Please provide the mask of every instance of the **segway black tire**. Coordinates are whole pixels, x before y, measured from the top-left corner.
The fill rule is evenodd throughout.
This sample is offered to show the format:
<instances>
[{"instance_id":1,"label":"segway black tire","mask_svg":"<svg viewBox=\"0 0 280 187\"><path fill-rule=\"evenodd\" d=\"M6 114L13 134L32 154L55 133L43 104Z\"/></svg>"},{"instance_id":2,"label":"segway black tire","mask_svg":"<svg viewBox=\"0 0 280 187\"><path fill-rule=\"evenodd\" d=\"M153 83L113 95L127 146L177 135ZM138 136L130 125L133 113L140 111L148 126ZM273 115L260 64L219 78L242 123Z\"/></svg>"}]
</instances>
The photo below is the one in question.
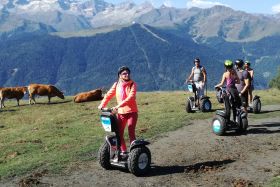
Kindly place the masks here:
<instances>
[{"instance_id":1,"label":"segway black tire","mask_svg":"<svg viewBox=\"0 0 280 187\"><path fill-rule=\"evenodd\" d=\"M244 117L245 118L241 118L241 120L238 120L238 129L236 129L236 132L239 133L243 133L247 131L248 125L248 119Z\"/></svg>"},{"instance_id":2,"label":"segway black tire","mask_svg":"<svg viewBox=\"0 0 280 187\"><path fill-rule=\"evenodd\" d=\"M239 130L241 132L246 132L248 127L248 119L244 117L244 118L241 119L241 122Z\"/></svg>"},{"instance_id":3,"label":"segway black tire","mask_svg":"<svg viewBox=\"0 0 280 187\"><path fill-rule=\"evenodd\" d=\"M187 113L192 113L193 111L192 110L191 101L188 99L187 98L186 109Z\"/></svg>"},{"instance_id":4,"label":"segway black tire","mask_svg":"<svg viewBox=\"0 0 280 187\"><path fill-rule=\"evenodd\" d=\"M212 104L210 100L208 99L202 99L200 102L200 108L202 112L210 112L212 108Z\"/></svg>"},{"instance_id":5,"label":"segway black tire","mask_svg":"<svg viewBox=\"0 0 280 187\"><path fill-rule=\"evenodd\" d=\"M142 176L146 174L147 174L150 169L151 159L151 155L150 151L147 147L143 146L139 147L137 147L131 150L131 151L129 154L128 160L127 162L129 171L136 176ZM143 162L142 165L138 162ZM140 160L140 159L144 159L145 160Z\"/></svg>"},{"instance_id":6,"label":"segway black tire","mask_svg":"<svg viewBox=\"0 0 280 187\"><path fill-rule=\"evenodd\" d=\"M254 100L253 101L253 113L257 114L261 112L261 103L260 99L256 99Z\"/></svg>"},{"instance_id":7,"label":"segway black tire","mask_svg":"<svg viewBox=\"0 0 280 187\"><path fill-rule=\"evenodd\" d=\"M217 98L218 103L223 103L223 99L218 97L217 95L216 99Z\"/></svg>"},{"instance_id":8,"label":"segway black tire","mask_svg":"<svg viewBox=\"0 0 280 187\"><path fill-rule=\"evenodd\" d=\"M103 168L107 170L111 169L112 167L110 161L110 148L108 143L107 142L103 142L105 143L99 148L98 155L99 163L101 166Z\"/></svg>"},{"instance_id":9,"label":"segway black tire","mask_svg":"<svg viewBox=\"0 0 280 187\"><path fill-rule=\"evenodd\" d=\"M212 129L213 133L219 136L223 136L225 134L226 128L226 119L221 116L217 115L213 118L212 123Z\"/></svg>"}]
</instances>

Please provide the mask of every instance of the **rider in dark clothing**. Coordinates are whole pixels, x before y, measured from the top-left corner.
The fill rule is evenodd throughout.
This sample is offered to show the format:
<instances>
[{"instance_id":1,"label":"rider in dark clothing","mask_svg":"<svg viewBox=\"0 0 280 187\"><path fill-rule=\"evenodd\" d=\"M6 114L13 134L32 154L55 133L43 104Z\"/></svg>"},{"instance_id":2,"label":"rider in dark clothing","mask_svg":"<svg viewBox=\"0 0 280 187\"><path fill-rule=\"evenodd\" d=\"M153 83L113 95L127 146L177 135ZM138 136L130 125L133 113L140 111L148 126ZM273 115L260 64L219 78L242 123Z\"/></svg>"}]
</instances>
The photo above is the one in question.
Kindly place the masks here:
<instances>
[{"instance_id":1,"label":"rider in dark clothing","mask_svg":"<svg viewBox=\"0 0 280 187\"><path fill-rule=\"evenodd\" d=\"M242 105L244 108L245 112L247 112L248 102L248 91L250 87L250 83L251 79L250 75L247 70L244 70L243 67L244 63L243 60L239 59L235 61L236 69L237 74L240 80L240 84L236 84L237 89L241 98Z\"/></svg>"}]
</instances>

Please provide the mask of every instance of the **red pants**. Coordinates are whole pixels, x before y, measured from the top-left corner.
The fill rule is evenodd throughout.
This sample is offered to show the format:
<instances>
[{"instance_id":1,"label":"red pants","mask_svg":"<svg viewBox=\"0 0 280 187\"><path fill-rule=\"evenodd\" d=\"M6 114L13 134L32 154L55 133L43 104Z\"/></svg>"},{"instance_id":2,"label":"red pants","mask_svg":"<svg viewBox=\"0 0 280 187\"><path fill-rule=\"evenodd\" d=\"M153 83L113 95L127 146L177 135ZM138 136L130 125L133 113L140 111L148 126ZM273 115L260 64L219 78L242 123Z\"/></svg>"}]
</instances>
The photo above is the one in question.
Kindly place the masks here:
<instances>
[{"instance_id":1,"label":"red pants","mask_svg":"<svg viewBox=\"0 0 280 187\"><path fill-rule=\"evenodd\" d=\"M138 113L137 112L133 112L133 113L122 114L118 114L118 124L120 136L121 146L121 151L125 152L127 149L124 138L124 131L127 123L128 127L128 131L129 135L130 143L136 139L135 134L135 129L138 117Z\"/></svg>"}]
</instances>

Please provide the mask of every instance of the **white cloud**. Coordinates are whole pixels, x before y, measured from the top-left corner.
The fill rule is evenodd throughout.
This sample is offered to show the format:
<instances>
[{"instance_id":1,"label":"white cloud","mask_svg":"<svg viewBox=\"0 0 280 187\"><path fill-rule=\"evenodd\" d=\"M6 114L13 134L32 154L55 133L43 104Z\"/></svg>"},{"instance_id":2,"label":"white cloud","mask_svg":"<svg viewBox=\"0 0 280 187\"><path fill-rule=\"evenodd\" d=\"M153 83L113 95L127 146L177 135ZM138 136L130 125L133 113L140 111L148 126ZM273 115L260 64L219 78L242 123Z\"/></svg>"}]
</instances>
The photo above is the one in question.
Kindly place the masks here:
<instances>
[{"instance_id":1,"label":"white cloud","mask_svg":"<svg viewBox=\"0 0 280 187\"><path fill-rule=\"evenodd\" d=\"M272 11L275 13L280 13L280 4L279 4L272 6Z\"/></svg>"},{"instance_id":2,"label":"white cloud","mask_svg":"<svg viewBox=\"0 0 280 187\"><path fill-rule=\"evenodd\" d=\"M216 2L204 0L191 0L187 2L187 8L195 7L204 8L208 8L218 5L226 6L229 7L228 5L220 3L221 2Z\"/></svg>"}]
</instances>

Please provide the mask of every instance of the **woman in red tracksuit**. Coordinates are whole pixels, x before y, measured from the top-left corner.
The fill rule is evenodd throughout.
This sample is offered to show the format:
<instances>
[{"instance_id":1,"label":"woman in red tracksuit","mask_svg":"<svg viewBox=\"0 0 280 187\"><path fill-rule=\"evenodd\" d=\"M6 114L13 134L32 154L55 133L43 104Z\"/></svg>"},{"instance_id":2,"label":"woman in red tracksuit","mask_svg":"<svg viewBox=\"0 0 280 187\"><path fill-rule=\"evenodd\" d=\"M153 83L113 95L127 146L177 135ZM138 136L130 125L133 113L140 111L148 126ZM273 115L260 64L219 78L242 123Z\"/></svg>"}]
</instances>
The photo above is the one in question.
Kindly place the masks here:
<instances>
[{"instance_id":1,"label":"woman in red tracksuit","mask_svg":"<svg viewBox=\"0 0 280 187\"><path fill-rule=\"evenodd\" d=\"M124 130L126 126L126 124L128 125L128 129L130 141L130 143L136 139L135 134L135 129L137 121L138 116L138 112L136 100L136 91L137 87L136 83L132 80L130 78L130 71L128 67L122 66L124 67L119 68L118 73L118 78L119 78L118 82L115 82L103 99L101 103L98 107L99 109L104 108L113 97L116 96L117 102L117 106L113 107L113 110L117 110L118 111L118 115L117 116L119 121L118 124L120 136L121 144L121 150L124 154L127 150L127 149L124 138Z\"/></svg>"}]
</instances>

